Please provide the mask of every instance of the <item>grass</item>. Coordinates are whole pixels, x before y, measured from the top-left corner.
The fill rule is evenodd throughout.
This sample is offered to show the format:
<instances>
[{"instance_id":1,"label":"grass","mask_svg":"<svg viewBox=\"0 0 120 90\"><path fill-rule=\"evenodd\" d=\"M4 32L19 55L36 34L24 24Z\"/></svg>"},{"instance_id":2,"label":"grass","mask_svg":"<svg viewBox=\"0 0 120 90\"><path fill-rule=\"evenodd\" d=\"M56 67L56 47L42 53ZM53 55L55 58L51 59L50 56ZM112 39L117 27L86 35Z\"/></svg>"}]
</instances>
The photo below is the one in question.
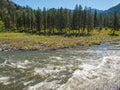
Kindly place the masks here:
<instances>
[{"instance_id":1,"label":"grass","mask_svg":"<svg viewBox=\"0 0 120 90\"><path fill-rule=\"evenodd\" d=\"M8 49L13 50L20 50L18 49L25 50L51 50L63 48L72 47L83 46L87 46L95 44L99 44L99 43L111 41L120 40L120 31L117 31L118 36L111 36L109 35L110 31L109 30L105 31L107 30L98 31L94 30L90 33L92 34L89 36L70 37L58 36L44 36L34 35L23 33L16 33L8 32L0 33L0 48L4 50Z\"/></svg>"}]
</instances>

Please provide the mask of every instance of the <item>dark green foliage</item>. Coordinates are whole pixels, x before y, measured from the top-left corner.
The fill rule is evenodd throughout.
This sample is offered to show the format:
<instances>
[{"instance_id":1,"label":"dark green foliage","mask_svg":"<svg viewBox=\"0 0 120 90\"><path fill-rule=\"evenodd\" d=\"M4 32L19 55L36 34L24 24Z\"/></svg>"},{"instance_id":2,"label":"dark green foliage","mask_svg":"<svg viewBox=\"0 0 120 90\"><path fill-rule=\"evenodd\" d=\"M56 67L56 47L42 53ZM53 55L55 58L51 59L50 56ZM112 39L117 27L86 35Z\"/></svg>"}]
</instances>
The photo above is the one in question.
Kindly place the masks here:
<instances>
[{"instance_id":1,"label":"dark green foliage","mask_svg":"<svg viewBox=\"0 0 120 90\"><path fill-rule=\"evenodd\" d=\"M38 7L38 9L35 14L36 20L35 18L36 23L36 27L37 33L41 34L40 33L42 28L42 13L40 9Z\"/></svg>"},{"instance_id":2,"label":"dark green foliage","mask_svg":"<svg viewBox=\"0 0 120 90\"><path fill-rule=\"evenodd\" d=\"M116 12L120 13L120 2L118 5L114 6L109 9L104 11L103 14L104 15L109 15L110 16L114 14L114 12Z\"/></svg>"},{"instance_id":3,"label":"dark green foliage","mask_svg":"<svg viewBox=\"0 0 120 90\"><path fill-rule=\"evenodd\" d=\"M91 9L88 9L87 12L87 31L88 35L89 33L93 28L93 22L92 24L93 20L93 17L91 11Z\"/></svg>"},{"instance_id":4,"label":"dark green foliage","mask_svg":"<svg viewBox=\"0 0 120 90\"><path fill-rule=\"evenodd\" d=\"M0 0L0 21L5 25L2 25L2 29L3 27L7 30L22 32L33 33L49 35L58 34L56 35L61 35L65 34L65 35L69 34L76 35L90 34L91 30L95 28L95 29L98 28L98 30L102 30L102 28L112 28L113 30L113 35L117 29L118 30L119 30L120 24L119 19L120 15L116 13L115 12L113 16L106 16L101 14L97 14L97 10L93 13L91 9L86 7L83 10L81 6L82 5L76 5L74 10L64 9L65 8L53 9L55 8L49 9L43 8L43 10L40 10L39 8L36 10L31 9L29 6L23 7L20 6L15 4L11 1L7 0Z\"/></svg>"},{"instance_id":5,"label":"dark green foliage","mask_svg":"<svg viewBox=\"0 0 120 90\"><path fill-rule=\"evenodd\" d=\"M85 8L83 12L83 31L85 31L86 26L87 22L86 24L87 21L87 17L86 19L87 15L87 8Z\"/></svg>"},{"instance_id":6,"label":"dark green foliage","mask_svg":"<svg viewBox=\"0 0 120 90\"><path fill-rule=\"evenodd\" d=\"M43 26L44 32L46 35L47 23L47 12L45 6L43 9Z\"/></svg>"},{"instance_id":7,"label":"dark green foliage","mask_svg":"<svg viewBox=\"0 0 120 90\"><path fill-rule=\"evenodd\" d=\"M119 21L118 17L117 12L114 12L113 21L113 33L111 34L115 35L115 31L119 30Z\"/></svg>"},{"instance_id":8,"label":"dark green foliage","mask_svg":"<svg viewBox=\"0 0 120 90\"><path fill-rule=\"evenodd\" d=\"M98 20L97 15L97 11L95 11L94 14L94 27L95 29L98 25L98 21L97 18Z\"/></svg>"},{"instance_id":9,"label":"dark green foliage","mask_svg":"<svg viewBox=\"0 0 120 90\"><path fill-rule=\"evenodd\" d=\"M117 11L116 13L115 11L114 15L113 19L114 17L113 22L113 26L114 30L118 30L119 26L118 28L119 24L118 18L117 13Z\"/></svg>"}]
</instances>

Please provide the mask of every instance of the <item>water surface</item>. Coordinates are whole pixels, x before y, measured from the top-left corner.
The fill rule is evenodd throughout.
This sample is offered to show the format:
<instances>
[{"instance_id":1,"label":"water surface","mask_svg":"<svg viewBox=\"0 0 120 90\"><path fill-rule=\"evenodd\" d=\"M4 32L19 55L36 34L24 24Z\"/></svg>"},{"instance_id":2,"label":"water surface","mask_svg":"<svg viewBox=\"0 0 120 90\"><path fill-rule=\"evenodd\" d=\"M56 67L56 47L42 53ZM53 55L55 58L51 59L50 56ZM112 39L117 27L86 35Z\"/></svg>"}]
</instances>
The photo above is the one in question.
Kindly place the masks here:
<instances>
[{"instance_id":1,"label":"water surface","mask_svg":"<svg viewBox=\"0 0 120 90\"><path fill-rule=\"evenodd\" d=\"M120 42L115 42L113 43L107 43L98 45L94 45L90 47L80 48L72 48L60 50L52 51L47 51L43 52L39 51L4 51L0 52L0 90L116 90L119 88L120 82Z\"/></svg>"}]
</instances>

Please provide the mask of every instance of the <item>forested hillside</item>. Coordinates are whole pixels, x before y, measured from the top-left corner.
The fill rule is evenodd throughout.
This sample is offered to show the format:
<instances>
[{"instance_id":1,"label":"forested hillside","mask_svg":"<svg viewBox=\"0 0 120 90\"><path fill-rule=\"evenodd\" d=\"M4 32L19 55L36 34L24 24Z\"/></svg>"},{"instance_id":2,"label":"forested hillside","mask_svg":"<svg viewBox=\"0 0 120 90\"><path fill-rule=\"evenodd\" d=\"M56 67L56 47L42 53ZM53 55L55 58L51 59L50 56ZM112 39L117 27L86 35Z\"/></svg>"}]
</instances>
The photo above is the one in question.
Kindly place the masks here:
<instances>
[{"instance_id":1,"label":"forested hillside","mask_svg":"<svg viewBox=\"0 0 120 90\"><path fill-rule=\"evenodd\" d=\"M120 2L119 4L115 6L110 8L110 9L104 11L104 14L111 15L115 13L113 12L117 12L120 13Z\"/></svg>"},{"instance_id":2,"label":"forested hillside","mask_svg":"<svg viewBox=\"0 0 120 90\"><path fill-rule=\"evenodd\" d=\"M93 12L92 12L91 8L86 8L88 7L82 8L81 5L76 5L74 10L71 10L63 8L62 7L57 9L53 8L49 9L43 8L43 10L40 9L34 10L27 6L26 7L22 7L16 4L9 0L0 0L0 31L9 31L22 32L33 33L49 35L56 34L62 35L65 34L71 34L71 31L74 36L74 34L78 35L89 34L90 31L94 29L98 30L102 30L102 28L110 28L113 32L113 35L115 32L113 31L117 30L119 30L120 26L120 15L116 10L113 15L109 16L109 15L98 14L97 11Z\"/></svg>"}]
</instances>

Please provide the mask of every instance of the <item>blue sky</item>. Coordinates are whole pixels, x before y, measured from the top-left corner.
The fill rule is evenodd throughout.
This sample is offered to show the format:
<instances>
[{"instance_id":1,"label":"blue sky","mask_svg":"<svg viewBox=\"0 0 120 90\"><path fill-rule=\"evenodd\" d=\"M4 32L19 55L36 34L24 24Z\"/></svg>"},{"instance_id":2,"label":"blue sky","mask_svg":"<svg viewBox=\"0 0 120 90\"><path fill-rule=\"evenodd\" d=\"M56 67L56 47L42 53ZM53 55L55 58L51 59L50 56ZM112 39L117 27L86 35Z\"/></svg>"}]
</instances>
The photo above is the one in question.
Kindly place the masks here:
<instances>
[{"instance_id":1,"label":"blue sky","mask_svg":"<svg viewBox=\"0 0 120 90\"><path fill-rule=\"evenodd\" d=\"M42 7L51 8L57 8L61 7L70 9L74 9L75 5L78 4L79 6L79 4L83 6L81 7L85 7L85 6L94 8L102 10L110 9L109 8L116 5L120 3L120 0L13 0L14 2L20 5L25 6L27 5L33 8L33 9L37 9L38 7L42 9L44 8Z\"/></svg>"}]
</instances>

